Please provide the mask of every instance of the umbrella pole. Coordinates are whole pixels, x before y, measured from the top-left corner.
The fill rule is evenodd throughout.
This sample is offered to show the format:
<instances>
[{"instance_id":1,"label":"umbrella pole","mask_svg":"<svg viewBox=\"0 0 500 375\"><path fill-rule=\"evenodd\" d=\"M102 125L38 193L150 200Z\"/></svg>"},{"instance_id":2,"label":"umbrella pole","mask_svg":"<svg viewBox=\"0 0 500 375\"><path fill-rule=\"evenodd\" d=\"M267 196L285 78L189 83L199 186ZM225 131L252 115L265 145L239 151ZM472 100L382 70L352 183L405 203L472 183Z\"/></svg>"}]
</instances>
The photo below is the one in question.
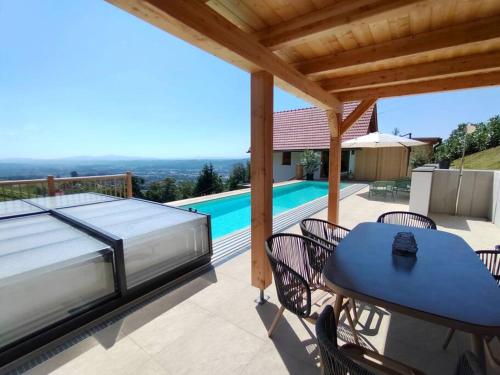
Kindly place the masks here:
<instances>
[{"instance_id":1,"label":"umbrella pole","mask_svg":"<svg viewBox=\"0 0 500 375\"><path fill-rule=\"evenodd\" d=\"M405 146L404 146L407 151L407 160L406 164L405 177L407 177L408 176L410 160L411 151L411 147Z\"/></svg>"}]
</instances>

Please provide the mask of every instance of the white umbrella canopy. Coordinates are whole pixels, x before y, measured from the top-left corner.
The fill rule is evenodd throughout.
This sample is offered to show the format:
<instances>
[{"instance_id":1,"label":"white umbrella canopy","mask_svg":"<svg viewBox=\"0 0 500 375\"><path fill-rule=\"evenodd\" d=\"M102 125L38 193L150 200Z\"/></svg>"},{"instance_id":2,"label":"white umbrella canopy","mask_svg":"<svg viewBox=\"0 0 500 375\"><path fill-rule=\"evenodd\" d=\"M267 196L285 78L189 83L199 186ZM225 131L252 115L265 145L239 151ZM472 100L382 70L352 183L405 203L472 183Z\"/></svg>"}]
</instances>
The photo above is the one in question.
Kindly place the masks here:
<instances>
[{"instance_id":1,"label":"white umbrella canopy","mask_svg":"<svg viewBox=\"0 0 500 375\"><path fill-rule=\"evenodd\" d=\"M372 148L395 147L406 147L421 146L426 144L420 141L415 140L410 138L402 137L390 134L381 133L377 132L374 132L367 135L359 137L346 141L342 142L342 148Z\"/></svg>"}]
</instances>

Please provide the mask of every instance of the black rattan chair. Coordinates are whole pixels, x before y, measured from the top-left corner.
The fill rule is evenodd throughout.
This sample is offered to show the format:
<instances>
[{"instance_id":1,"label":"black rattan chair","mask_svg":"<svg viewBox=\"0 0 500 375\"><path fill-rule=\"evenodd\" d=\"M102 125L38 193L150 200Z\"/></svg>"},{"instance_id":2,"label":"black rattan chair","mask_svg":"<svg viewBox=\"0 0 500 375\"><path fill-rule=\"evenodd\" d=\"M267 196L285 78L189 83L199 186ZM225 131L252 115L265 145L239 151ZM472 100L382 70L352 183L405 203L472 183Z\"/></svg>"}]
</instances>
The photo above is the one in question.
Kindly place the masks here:
<instances>
[{"instance_id":1,"label":"black rattan chair","mask_svg":"<svg viewBox=\"0 0 500 375\"><path fill-rule=\"evenodd\" d=\"M467 351L461 355L459 359L456 371L456 375L486 375L486 374L481 365L477 357L470 351Z\"/></svg>"},{"instance_id":2,"label":"black rattan chair","mask_svg":"<svg viewBox=\"0 0 500 375\"><path fill-rule=\"evenodd\" d=\"M316 333L321 357L322 373L325 375L372 375L382 373L393 374L419 375L423 373L401 363L355 344L347 344L339 347L337 343L337 330L332 306L326 306L316 322Z\"/></svg>"},{"instance_id":3,"label":"black rattan chair","mask_svg":"<svg viewBox=\"0 0 500 375\"><path fill-rule=\"evenodd\" d=\"M271 266L278 297L281 306L268 332L270 338L273 332L281 318L285 308L300 318L313 322L317 320L317 314L311 313L311 292L318 289L327 290L323 282L322 271L327 259L331 254L333 250L322 245L315 241L299 235L282 233L273 235L267 239L265 244L267 253ZM358 341L353 322L349 312L349 301L342 305L345 311L356 342Z\"/></svg>"},{"instance_id":4,"label":"black rattan chair","mask_svg":"<svg viewBox=\"0 0 500 375\"><path fill-rule=\"evenodd\" d=\"M305 237L310 238L329 248L334 249L337 247L341 240L345 238L351 230L325 220L309 218L301 221L300 226L302 233ZM358 318L356 307L356 301L351 298L350 301L351 302L350 306L353 310L354 320L357 324Z\"/></svg>"},{"instance_id":5,"label":"black rattan chair","mask_svg":"<svg viewBox=\"0 0 500 375\"><path fill-rule=\"evenodd\" d=\"M483 262L488 269L499 286L500 288L500 249L498 250L479 250L475 252ZM496 248L498 248L498 244L497 246Z\"/></svg>"},{"instance_id":6,"label":"black rattan chair","mask_svg":"<svg viewBox=\"0 0 500 375\"><path fill-rule=\"evenodd\" d=\"M417 213L402 211L393 211L382 214L376 221L380 223L395 224L411 227L423 228L428 229L437 229L436 225L434 221L428 217Z\"/></svg>"},{"instance_id":7,"label":"black rattan chair","mask_svg":"<svg viewBox=\"0 0 500 375\"><path fill-rule=\"evenodd\" d=\"M476 253L483 262L493 277L496 281L500 288L500 250L477 250ZM450 328L447 333L445 340L442 347L445 349L447 348L454 334L455 330ZM497 246L494 248L498 248L498 244Z\"/></svg>"},{"instance_id":8,"label":"black rattan chair","mask_svg":"<svg viewBox=\"0 0 500 375\"><path fill-rule=\"evenodd\" d=\"M337 246L342 239L346 237L350 230L348 229L325 220L308 218L310 219L305 219L300 222L300 226L303 236L313 239L328 247L333 246Z\"/></svg>"}]
</instances>

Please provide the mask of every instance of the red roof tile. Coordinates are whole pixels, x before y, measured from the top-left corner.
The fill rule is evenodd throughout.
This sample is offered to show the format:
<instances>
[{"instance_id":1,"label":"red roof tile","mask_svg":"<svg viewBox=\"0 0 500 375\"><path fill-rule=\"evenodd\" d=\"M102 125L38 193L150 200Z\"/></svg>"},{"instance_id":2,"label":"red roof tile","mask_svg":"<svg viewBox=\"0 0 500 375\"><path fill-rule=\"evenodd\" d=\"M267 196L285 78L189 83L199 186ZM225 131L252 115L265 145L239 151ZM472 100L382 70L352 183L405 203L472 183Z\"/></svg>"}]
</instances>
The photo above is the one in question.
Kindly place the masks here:
<instances>
[{"instance_id":1,"label":"red roof tile","mask_svg":"<svg viewBox=\"0 0 500 375\"><path fill-rule=\"evenodd\" d=\"M329 149L329 128L325 111L319 108L312 107L308 108L278 112L274 112L274 131L273 136L274 150ZM370 121L373 115L375 115L375 126L377 128L376 119L376 114L372 113L377 110L375 105L368 109L365 113L342 137L343 141L365 135L370 132ZM359 102L344 102L343 118L346 118L356 107Z\"/></svg>"}]
</instances>

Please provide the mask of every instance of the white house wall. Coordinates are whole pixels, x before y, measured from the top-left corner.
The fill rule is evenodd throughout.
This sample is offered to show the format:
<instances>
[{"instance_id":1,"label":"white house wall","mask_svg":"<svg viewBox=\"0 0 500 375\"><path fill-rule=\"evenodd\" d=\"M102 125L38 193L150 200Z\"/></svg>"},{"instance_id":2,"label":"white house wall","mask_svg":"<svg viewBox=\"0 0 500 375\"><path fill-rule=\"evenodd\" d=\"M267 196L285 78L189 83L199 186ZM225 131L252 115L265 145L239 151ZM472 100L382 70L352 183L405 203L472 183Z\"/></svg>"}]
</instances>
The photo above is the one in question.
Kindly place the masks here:
<instances>
[{"instance_id":1,"label":"white house wall","mask_svg":"<svg viewBox=\"0 0 500 375\"><path fill-rule=\"evenodd\" d=\"M300 163L302 152L303 151L291 152L291 165L282 165L282 151L274 151L273 154L273 176L274 182L280 182L289 180L295 178L296 165ZM314 175L314 179L320 179L320 173L319 168Z\"/></svg>"},{"instance_id":2,"label":"white house wall","mask_svg":"<svg viewBox=\"0 0 500 375\"><path fill-rule=\"evenodd\" d=\"M273 154L273 176L274 182L278 182L285 181L289 180L295 177L295 172L296 166L300 161L301 152L291 152L291 165L282 165L282 151L275 151Z\"/></svg>"}]
</instances>

